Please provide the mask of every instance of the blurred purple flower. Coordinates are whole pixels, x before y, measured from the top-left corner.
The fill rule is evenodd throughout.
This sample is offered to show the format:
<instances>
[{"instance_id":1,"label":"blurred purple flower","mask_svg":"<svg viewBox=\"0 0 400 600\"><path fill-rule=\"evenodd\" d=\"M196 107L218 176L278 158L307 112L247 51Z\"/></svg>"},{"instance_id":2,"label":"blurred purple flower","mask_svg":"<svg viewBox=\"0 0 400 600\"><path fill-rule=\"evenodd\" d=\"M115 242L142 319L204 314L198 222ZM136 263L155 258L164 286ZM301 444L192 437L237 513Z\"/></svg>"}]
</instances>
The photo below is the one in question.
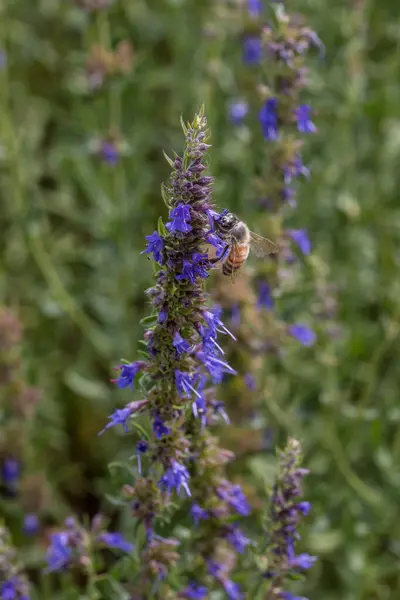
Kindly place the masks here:
<instances>
[{"instance_id":1,"label":"blurred purple flower","mask_svg":"<svg viewBox=\"0 0 400 600\"><path fill-rule=\"evenodd\" d=\"M302 345L309 347L315 344L316 339L316 335L314 331L306 325L302 324L294 324L289 326L288 330L290 335L297 339Z\"/></svg>"},{"instance_id":2,"label":"blurred purple flower","mask_svg":"<svg viewBox=\"0 0 400 600\"><path fill-rule=\"evenodd\" d=\"M315 125L311 120L311 107L305 104L298 106L296 113L298 131L301 133L314 133L318 130Z\"/></svg>"},{"instance_id":3,"label":"blurred purple flower","mask_svg":"<svg viewBox=\"0 0 400 600\"><path fill-rule=\"evenodd\" d=\"M243 59L245 63L250 64L256 64L260 62L262 54L262 46L260 38L253 36L249 36L244 39L243 44Z\"/></svg>"},{"instance_id":4,"label":"blurred purple flower","mask_svg":"<svg viewBox=\"0 0 400 600\"><path fill-rule=\"evenodd\" d=\"M162 265L163 257L162 252L164 243L163 238L159 235L157 231L155 231L150 235L145 237L148 243L146 248L143 252L147 254L147 255L152 254L154 259L158 264Z\"/></svg>"},{"instance_id":5,"label":"blurred purple flower","mask_svg":"<svg viewBox=\"0 0 400 600\"><path fill-rule=\"evenodd\" d=\"M276 98L267 98L264 104L259 112L259 119L264 139L272 141L278 139L278 118L276 110L278 102Z\"/></svg>"},{"instance_id":6,"label":"blurred purple flower","mask_svg":"<svg viewBox=\"0 0 400 600\"><path fill-rule=\"evenodd\" d=\"M105 532L98 537L98 541L103 543L110 548L120 550L124 552L129 553L133 551L134 545L126 541L120 533L116 532Z\"/></svg>"},{"instance_id":7,"label":"blurred purple flower","mask_svg":"<svg viewBox=\"0 0 400 600\"><path fill-rule=\"evenodd\" d=\"M247 102L243 100L238 100L231 103L229 107L229 114L231 122L235 125L240 125L243 121L248 112L249 107Z\"/></svg>"},{"instance_id":8,"label":"blurred purple flower","mask_svg":"<svg viewBox=\"0 0 400 600\"><path fill-rule=\"evenodd\" d=\"M40 526L39 520L37 515L33 513L29 513L24 516L23 528L23 532L28 536L37 534L39 532Z\"/></svg>"},{"instance_id":9,"label":"blurred purple flower","mask_svg":"<svg viewBox=\"0 0 400 600\"><path fill-rule=\"evenodd\" d=\"M297 244L301 252L305 255L309 255L311 252L311 243L306 230L304 229L292 229L288 231L288 234L293 241Z\"/></svg>"}]
</instances>

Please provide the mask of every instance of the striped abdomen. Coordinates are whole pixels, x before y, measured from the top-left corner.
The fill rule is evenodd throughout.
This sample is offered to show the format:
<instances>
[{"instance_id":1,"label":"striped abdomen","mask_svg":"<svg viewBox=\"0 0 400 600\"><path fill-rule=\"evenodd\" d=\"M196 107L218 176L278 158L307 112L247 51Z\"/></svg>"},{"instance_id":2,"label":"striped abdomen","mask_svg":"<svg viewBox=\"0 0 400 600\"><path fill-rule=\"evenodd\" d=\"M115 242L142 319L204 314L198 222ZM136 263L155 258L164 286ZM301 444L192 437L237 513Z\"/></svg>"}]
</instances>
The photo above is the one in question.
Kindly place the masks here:
<instances>
[{"instance_id":1,"label":"striped abdomen","mask_svg":"<svg viewBox=\"0 0 400 600\"><path fill-rule=\"evenodd\" d=\"M224 275L230 275L240 269L246 260L249 254L250 249L250 245L246 243L247 244L239 245L237 244L233 245L226 260L223 265L222 271Z\"/></svg>"}]
</instances>

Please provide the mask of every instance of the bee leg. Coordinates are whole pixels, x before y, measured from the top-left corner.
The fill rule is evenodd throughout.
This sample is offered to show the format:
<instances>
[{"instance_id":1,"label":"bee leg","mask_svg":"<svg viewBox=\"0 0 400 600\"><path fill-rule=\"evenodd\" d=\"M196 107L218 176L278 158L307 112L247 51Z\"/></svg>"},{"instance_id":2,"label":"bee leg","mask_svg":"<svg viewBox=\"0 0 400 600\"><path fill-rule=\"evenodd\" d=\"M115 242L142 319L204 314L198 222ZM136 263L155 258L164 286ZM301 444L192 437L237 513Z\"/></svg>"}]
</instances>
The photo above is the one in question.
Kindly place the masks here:
<instances>
[{"instance_id":1,"label":"bee leg","mask_svg":"<svg viewBox=\"0 0 400 600\"><path fill-rule=\"evenodd\" d=\"M222 253L219 257L214 257L216 258L209 259L210 264L214 265L223 260L229 252L230 250L230 246L231 245L227 244L224 249Z\"/></svg>"}]
</instances>

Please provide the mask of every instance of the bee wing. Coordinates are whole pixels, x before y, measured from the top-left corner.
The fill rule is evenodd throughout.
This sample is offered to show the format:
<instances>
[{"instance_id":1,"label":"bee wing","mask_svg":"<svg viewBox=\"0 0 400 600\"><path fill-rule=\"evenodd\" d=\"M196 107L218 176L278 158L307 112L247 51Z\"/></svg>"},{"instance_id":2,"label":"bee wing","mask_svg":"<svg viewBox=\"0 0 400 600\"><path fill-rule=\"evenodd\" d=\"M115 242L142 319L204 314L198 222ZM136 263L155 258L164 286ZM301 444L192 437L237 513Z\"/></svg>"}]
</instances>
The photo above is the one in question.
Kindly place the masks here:
<instances>
[{"instance_id":1,"label":"bee wing","mask_svg":"<svg viewBox=\"0 0 400 600\"><path fill-rule=\"evenodd\" d=\"M256 255L261 258L265 257L271 254L274 254L278 252L278 247L275 243L270 240L259 235L253 232L250 232L251 242L251 247L254 251Z\"/></svg>"}]
</instances>

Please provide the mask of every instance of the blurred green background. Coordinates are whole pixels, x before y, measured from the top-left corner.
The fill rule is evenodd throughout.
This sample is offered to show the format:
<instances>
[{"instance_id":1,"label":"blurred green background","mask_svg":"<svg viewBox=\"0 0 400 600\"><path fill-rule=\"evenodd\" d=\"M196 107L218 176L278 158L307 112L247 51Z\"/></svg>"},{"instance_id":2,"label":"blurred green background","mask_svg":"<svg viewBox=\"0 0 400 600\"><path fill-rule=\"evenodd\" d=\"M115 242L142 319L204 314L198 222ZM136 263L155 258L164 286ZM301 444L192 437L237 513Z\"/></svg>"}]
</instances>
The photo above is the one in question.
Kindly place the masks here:
<instances>
[{"instance_id":1,"label":"blurred green background","mask_svg":"<svg viewBox=\"0 0 400 600\"><path fill-rule=\"evenodd\" d=\"M106 464L129 453L129 439L114 433L97 438L109 414L128 397L108 384L112 367L122 358L133 359L143 331L138 321L149 311L144 291L151 283L151 263L139 254L165 208L158 190L169 173L161 149L180 151L184 142L179 122L181 113L188 120L204 101L212 133L211 170L216 177L214 200L218 206L234 209L253 226L259 210L254 189L254 153L262 144L253 122L237 128L229 121L229 102L241 96L249 67L242 63L243 20L235 2L211 0L116 0L108 10L90 13L68 0L4 0L0 12L0 303L12 309L23 325L22 372L27 381L43 391L34 418L20 424L23 436L0 435L0 453L16 455L24 464L19 501L24 511L37 511L51 525L70 512L92 515L106 504L103 497L114 488ZM312 311L314 292L325 281L334 287L338 309L334 325L339 335L320 334L315 349L290 351L281 366L271 365L267 396L261 399L264 416L277 441L293 433L304 443L306 466L312 470L305 493L315 507L303 537L306 549L320 557L303 589L309 600L395 600L400 597L400 436L399 371L400 291L399 266L400 208L398 194L400 183L400 8L390 0L368 1L289 0L287 11L301 12L326 45L326 57L310 59L309 103L314 107L318 133L306 145L305 160L313 175L300 188L298 207L290 218L290 226L308 228L314 251L306 265L297 303L306 318ZM274 451L269 450L244 461L256 479L268 483ZM20 517L14 501L5 500L0 507L16 528Z\"/></svg>"}]
</instances>

